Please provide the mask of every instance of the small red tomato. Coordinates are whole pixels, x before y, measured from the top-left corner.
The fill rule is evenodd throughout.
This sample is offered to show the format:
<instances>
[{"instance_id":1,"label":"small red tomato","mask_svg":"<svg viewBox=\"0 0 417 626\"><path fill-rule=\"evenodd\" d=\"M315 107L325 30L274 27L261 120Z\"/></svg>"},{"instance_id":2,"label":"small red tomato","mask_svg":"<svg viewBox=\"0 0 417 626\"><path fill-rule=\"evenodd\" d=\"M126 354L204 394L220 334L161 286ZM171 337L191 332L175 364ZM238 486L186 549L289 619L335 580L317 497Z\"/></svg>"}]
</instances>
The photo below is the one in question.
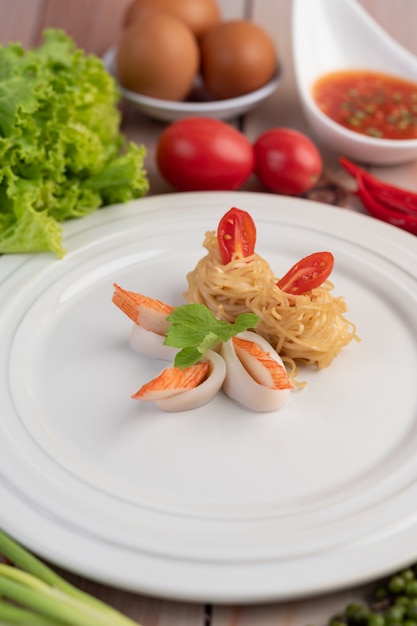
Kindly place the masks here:
<instances>
[{"instance_id":1,"label":"small red tomato","mask_svg":"<svg viewBox=\"0 0 417 626\"><path fill-rule=\"evenodd\" d=\"M305 135L295 130L287 128L274 128L260 135L254 144L255 162L255 173L262 184L268 189L277 193L296 196L308 191L317 183L322 171L322 161L320 153L314 143Z\"/></svg>"},{"instance_id":2,"label":"small red tomato","mask_svg":"<svg viewBox=\"0 0 417 626\"><path fill-rule=\"evenodd\" d=\"M213 190L234 190L239 188L253 171L254 165L253 147L247 138L240 132L228 124L219 120L209 118L189 117L172 123L161 133L157 147L156 158L158 167L161 174L174 188L180 191Z\"/></svg>"},{"instance_id":3,"label":"small red tomato","mask_svg":"<svg viewBox=\"0 0 417 626\"><path fill-rule=\"evenodd\" d=\"M235 255L242 258L252 255L254 251L256 240L256 228L253 220L249 213L240 209L233 207L222 218L219 223L217 231L217 239L221 257L224 265L229 263Z\"/></svg>"},{"instance_id":4,"label":"small red tomato","mask_svg":"<svg viewBox=\"0 0 417 626\"><path fill-rule=\"evenodd\" d=\"M321 285L331 274L334 264L334 256L329 252L316 252L304 258L297 263L277 282L277 286L283 291L295 295L301 295Z\"/></svg>"}]
</instances>

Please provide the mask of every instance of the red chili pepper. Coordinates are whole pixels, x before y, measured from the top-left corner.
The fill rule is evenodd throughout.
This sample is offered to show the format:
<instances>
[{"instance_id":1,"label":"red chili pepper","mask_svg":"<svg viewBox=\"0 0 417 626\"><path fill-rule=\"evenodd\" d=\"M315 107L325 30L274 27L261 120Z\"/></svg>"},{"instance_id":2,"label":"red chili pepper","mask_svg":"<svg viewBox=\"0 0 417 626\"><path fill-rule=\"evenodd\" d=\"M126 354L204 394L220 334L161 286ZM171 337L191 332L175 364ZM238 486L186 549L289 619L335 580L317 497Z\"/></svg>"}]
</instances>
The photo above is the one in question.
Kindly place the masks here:
<instances>
[{"instance_id":1,"label":"red chili pepper","mask_svg":"<svg viewBox=\"0 0 417 626\"><path fill-rule=\"evenodd\" d=\"M410 215L417 216L417 207L413 203L408 197L403 198L399 197L398 198L389 193L382 189L380 190L374 190L373 195L388 209L389 209Z\"/></svg>"},{"instance_id":2,"label":"red chili pepper","mask_svg":"<svg viewBox=\"0 0 417 626\"><path fill-rule=\"evenodd\" d=\"M358 186L357 194L365 207L372 216L387 222L414 234L417 234L417 193L412 192L395 186L384 183L344 157L340 157L339 161L344 168L355 178Z\"/></svg>"},{"instance_id":3,"label":"red chili pepper","mask_svg":"<svg viewBox=\"0 0 417 626\"><path fill-rule=\"evenodd\" d=\"M417 208L409 196L399 197L394 196L393 194L382 189L378 189L374 188L376 189L371 190L374 196L383 204L389 209L398 211L402 213L414 216L417 216Z\"/></svg>"}]
</instances>

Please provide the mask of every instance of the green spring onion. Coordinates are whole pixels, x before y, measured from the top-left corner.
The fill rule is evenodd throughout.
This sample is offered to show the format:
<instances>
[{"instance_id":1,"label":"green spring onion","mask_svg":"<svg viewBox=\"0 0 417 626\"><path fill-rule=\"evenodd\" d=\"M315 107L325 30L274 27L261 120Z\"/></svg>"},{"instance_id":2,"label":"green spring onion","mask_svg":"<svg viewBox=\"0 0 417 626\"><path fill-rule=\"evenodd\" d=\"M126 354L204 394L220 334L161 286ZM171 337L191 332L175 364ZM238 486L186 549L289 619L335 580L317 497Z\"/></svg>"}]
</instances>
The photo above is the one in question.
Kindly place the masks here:
<instances>
[{"instance_id":1,"label":"green spring onion","mask_svg":"<svg viewBox=\"0 0 417 626\"><path fill-rule=\"evenodd\" d=\"M0 554L4 556L8 563L0 563L0 623L5 626L138 626L133 621L108 605L69 583L39 559L30 553L0 529Z\"/></svg>"}]
</instances>

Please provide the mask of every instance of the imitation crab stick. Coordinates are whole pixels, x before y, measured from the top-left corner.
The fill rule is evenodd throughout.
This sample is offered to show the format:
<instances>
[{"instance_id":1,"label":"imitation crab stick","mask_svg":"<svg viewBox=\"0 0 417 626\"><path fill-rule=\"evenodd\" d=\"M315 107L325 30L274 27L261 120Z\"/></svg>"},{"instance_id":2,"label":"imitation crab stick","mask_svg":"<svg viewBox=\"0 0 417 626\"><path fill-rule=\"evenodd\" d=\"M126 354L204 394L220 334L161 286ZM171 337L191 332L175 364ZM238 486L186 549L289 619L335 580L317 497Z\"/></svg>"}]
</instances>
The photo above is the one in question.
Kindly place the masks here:
<instances>
[{"instance_id":1,"label":"imitation crab stick","mask_svg":"<svg viewBox=\"0 0 417 626\"><path fill-rule=\"evenodd\" d=\"M134 322L130 335L130 343L134 350L139 353L151 357L169 361L173 360L178 350L170 346L164 344L166 332L169 324L166 318L175 308L159 300L131 291L125 290L115 283L112 301L120 309Z\"/></svg>"},{"instance_id":2,"label":"imitation crab stick","mask_svg":"<svg viewBox=\"0 0 417 626\"><path fill-rule=\"evenodd\" d=\"M134 323L149 331L164 336L168 327L168 323L166 318L175 308L166 304L159 300L148 297L141 294L123 289L116 282L113 287L115 289L112 300Z\"/></svg>"},{"instance_id":3,"label":"imitation crab stick","mask_svg":"<svg viewBox=\"0 0 417 626\"><path fill-rule=\"evenodd\" d=\"M132 397L135 399L146 401L153 401L167 398L197 387L207 375L209 368L209 362L204 362L193 365L185 369L173 366L165 369L155 378L141 387Z\"/></svg>"},{"instance_id":4,"label":"imitation crab stick","mask_svg":"<svg viewBox=\"0 0 417 626\"><path fill-rule=\"evenodd\" d=\"M227 395L242 405L254 411L265 412L276 410L285 405L288 401L293 387L289 379L284 365L280 357L268 342L257 334L251 331L245 331L228 341L222 344L221 352L226 364L226 375L223 388Z\"/></svg>"},{"instance_id":5,"label":"imitation crab stick","mask_svg":"<svg viewBox=\"0 0 417 626\"><path fill-rule=\"evenodd\" d=\"M248 372L250 372L255 381L262 385L272 389L281 389L292 388L288 375L284 367L271 356L270 352L264 350L256 343L240 337L233 337L232 342L236 353L242 364Z\"/></svg>"},{"instance_id":6,"label":"imitation crab stick","mask_svg":"<svg viewBox=\"0 0 417 626\"><path fill-rule=\"evenodd\" d=\"M184 369L175 366L164 369L157 377L143 385L132 397L138 400L155 402L158 407L166 411L182 411L197 408L209 402L218 392L221 388L226 374L226 366L221 356L212 351L207 351L202 361Z\"/></svg>"}]
</instances>

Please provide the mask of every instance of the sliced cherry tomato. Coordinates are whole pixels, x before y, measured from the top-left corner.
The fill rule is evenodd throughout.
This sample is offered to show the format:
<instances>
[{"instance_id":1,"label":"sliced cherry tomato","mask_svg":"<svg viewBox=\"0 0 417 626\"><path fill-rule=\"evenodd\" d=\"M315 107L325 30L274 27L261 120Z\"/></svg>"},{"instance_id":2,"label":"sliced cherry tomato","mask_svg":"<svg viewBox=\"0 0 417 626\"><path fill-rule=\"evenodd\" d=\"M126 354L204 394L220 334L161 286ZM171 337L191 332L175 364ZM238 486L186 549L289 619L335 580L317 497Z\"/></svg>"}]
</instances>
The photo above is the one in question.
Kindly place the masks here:
<instances>
[{"instance_id":1,"label":"sliced cherry tomato","mask_svg":"<svg viewBox=\"0 0 417 626\"><path fill-rule=\"evenodd\" d=\"M256 239L256 228L253 220L249 213L240 209L233 207L223 216L219 223L217 233L218 244L223 264L227 264L232 260L233 256L244 257L250 256L254 251Z\"/></svg>"},{"instance_id":2,"label":"sliced cherry tomato","mask_svg":"<svg viewBox=\"0 0 417 626\"><path fill-rule=\"evenodd\" d=\"M295 295L301 295L321 285L328 278L332 271L334 263L334 256L329 252L316 252L302 259L297 263L277 282L277 286L283 291Z\"/></svg>"}]
</instances>

